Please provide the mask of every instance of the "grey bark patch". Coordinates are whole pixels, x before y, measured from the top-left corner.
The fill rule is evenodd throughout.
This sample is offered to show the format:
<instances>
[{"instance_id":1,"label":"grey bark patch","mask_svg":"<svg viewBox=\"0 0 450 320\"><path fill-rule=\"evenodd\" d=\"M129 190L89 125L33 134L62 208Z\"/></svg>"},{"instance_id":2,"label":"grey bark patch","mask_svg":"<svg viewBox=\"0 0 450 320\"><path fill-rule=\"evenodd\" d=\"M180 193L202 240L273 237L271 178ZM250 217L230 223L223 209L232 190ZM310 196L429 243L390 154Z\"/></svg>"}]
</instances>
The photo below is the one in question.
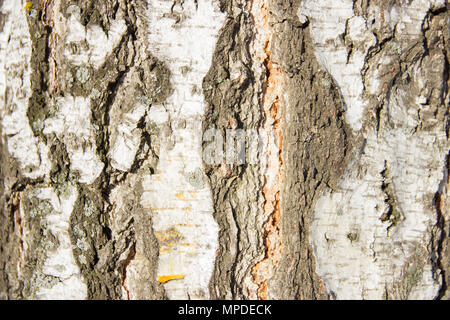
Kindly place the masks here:
<instances>
[{"instance_id":1,"label":"grey bark patch","mask_svg":"<svg viewBox=\"0 0 450 320\"><path fill-rule=\"evenodd\" d=\"M32 53L31 51L31 85L32 95L28 102L28 106L27 115L32 129L35 136L42 136L42 131L44 127L44 122L51 112L50 101L47 90L50 84L49 81L49 66L48 62L50 53L49 40L51 32L51 28L41 19L41 16L35 17L36 16L27 15L27 21L30 32ZM41 3L34 4L36 10L41 12L43 8Z\"/></svg>"},{"instance_id":2,"label":"grey bark patch","mask_svg":"<svg viewBox=\"0 0 450 320\"><path fill-rule=\"evenodd\" d=\"M428 254L421 246L417 246L417 248L412 256L404 265L401 276L397 279L396 279L392 285L388 284L386 286L386 294L385 299L396 300L407 300L409 297L413 289L419 284L423 277L424 271L424 267L426 266L428 258Z\"/></svg>"},{"instance_id":3,"label":"grey bark patch","mask_svg":"<svg viewBox=\"0 0 450 320\"><path fill-rule=\"evenodd\" d=\"M116 299L121 297L120 284L120 280L114 272L116 269L114 256L113 252L107 250L111 244L110 243L111 237L108 225L108 217L103 208L103 199L101 194L87 188L80 188L80 195L75 204L70 220L70 227L69 232L73 248L74 256L88 287L88 299Z\"/></svg>"},{"instance_id":4,"label":"grey bark patch","mask_svg":"<svg viewBox=\"0 0 450 320\"><path fill-rule=\"evenodd\" d=\"M387 162L385 162L385 169L381 173L383 177L382 189L386 196L385 202L387 206L387 209L379 219L383 222L388 222L391 224L387 227L387 231L396 226L402 220L403 216L396 202L395 192L394 187L391 180L391 174Z\"/></svg>"},{"instance_id":5,"label":"grey bark patch","mask_svg":"<svg viewBox=\"0 0 450 320\"><path fill-rule=\"evenodd\" d=\"M19 257L19 251L22 244L21 241L20 236L17 232L16 226L18 222L17 218L18 214L18 208L20 201L19 194L15 194L9 195L5 194L3 188L0 200L0 249L2 253L0 256L0 268L3 272L0 272L0 295L6 299L18 299L22 297L21 285L17 271L17 265Z\"/></svg>"},{"instance_id":6,"label":"grey bark patch","mask_svg":"<svg viewBox=\"0 0 450 320\"><path fill-rule=\"evenodd\" d=\"M4 143L1 125L0 128L0 223L0 250L2 254L0 256L0 295L2 299L19 299L23 297L22 289L23 285L18 274L17 269L20 253L20 248L23 247L23 241L20 234L21 222L19 210L20 203L23 186L19 183L20 179L19 167L15 160L10 156Z\"/></svg>"},{"instance_id":7,"label":"grey bark patch","mask_svg":"<svg viewBox=\"0 0 450 320\"><path fill-rule=\"evenodd\" d=\"M6 21L6 15L5 15L2 13L0 13L0 32L3 32L4 25Z\"/></svg>"},{"instance_id":8,"label":"grey bark patch","mask_svg":"<svg viewBox=\"0 0 450 320\"><path fill-rule=\"evenodd\" d=\"M38 292L40 288L50 288L59 282L58 278L48 275L43 274L42 269L47 256L57 248L59 244L57 239L50 231L47 227L46 216L53 213L53 207L45 200L40 199L36 196L40 188L46 187L42 185L37 185L34 187L28 187L24 191L15 194L13 203L14 221L19 225L15 232L18 237L17 245L23 256L20 264L22 267L17 275L17 280L20 284L20 290L17 294L22 298L27 299L34 299L38 298ZM25 214L21 215L18 211L20 206ZM19 253L18 257L22 256ZM24 249L26 245L27 250Z\"/></svg>"},{"instance_id":9,"label":"grey bark patch","mask_svg":"<svg viewBox=\"0 0 450 320\"><path fill-rule=\"evenodd\" d=\"M210 285L211 297L221 299L241 299L245 297L242 286L242 279L251 272L251 267L259 260L263 258L264 252L263 244L249 239L262 239L262 226L261 215L263 200L261 191L263 182L258 165L230 166L228 175L223 176L221 168L205 164L206 172L211 184L215 211L214 216L219 226L219 249L216 257L215 268ZM252 24L247 14L239 13L227 21L218 39L211 67L203 82L203 90L207 104L207 108L203 125L204 131L214 127L221 130L224 135L229 125L230 118L235 119L239 127L245 129L258 129L263 118L259 104L255 103L262 88L261 80L254 78L251 69L251 59L248 45L252 36ZM233 62L240 62L241 81L230 80L230 69ZM231 12L236 3L230 1L227 5L227 11ZM246 190L246 195L242 194L240 190ZM225 3L222 3L222 9L225 10Z\"/></svg>"}]
</instances>

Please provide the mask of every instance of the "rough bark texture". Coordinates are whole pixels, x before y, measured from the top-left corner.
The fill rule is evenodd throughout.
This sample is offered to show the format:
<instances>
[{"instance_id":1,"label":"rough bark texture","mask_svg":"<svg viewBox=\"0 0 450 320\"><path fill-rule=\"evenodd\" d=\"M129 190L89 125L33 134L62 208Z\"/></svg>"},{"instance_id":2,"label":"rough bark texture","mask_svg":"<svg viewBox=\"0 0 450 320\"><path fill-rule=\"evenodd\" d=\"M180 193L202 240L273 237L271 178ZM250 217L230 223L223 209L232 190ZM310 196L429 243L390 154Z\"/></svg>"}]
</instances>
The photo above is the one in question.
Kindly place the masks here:
<instances>
[{"instance_id":1,"label":"rough bark texture","mask_svg":"<svg viewBox=\"0 0 450 320\"><path fill-rule=\"evenodd\" d=\"M36 0L30 1L0 0L0 298L10 299L448 299L449 267L449 69L450 45L449 3L445 0L376 1L362 0L140 0ZM225 156L212 162L204 154L226 155L220 140L210 135L212 128L223 135L225 148L235 144L230 135L259 133L258 148L252 149L248 138L244 144L247 158L243 163Z\"/></svg>"}]
</instances>

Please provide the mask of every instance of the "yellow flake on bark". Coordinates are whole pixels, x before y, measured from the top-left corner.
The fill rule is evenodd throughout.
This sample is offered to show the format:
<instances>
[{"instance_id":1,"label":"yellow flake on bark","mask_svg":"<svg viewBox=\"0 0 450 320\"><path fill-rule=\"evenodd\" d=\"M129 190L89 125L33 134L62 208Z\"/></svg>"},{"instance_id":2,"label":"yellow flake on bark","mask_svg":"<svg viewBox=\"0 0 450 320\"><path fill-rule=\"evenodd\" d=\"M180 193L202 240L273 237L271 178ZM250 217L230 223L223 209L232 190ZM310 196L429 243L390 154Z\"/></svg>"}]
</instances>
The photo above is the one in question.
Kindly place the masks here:
<instances>
[{"instance_id":1,"label":"yellow flake on bark","mask_svg":"<svg viewBox=\"0 0 450 320\"><path fill-rule=\"evenodd\" d=\"M184 199L184 197L185 197L183 192L180 192L176 194L176 197L180 199Z\"/></svg>"},{"instance_id":2,"label":"yellow flake on bark","mask_svg":"<svg viewBox=\"0 0 450 320\"><path fill-rule=\"evenodd\" d=\"M33 3L31 1L27 1L24 8L27 12L30 12L34 7Z\"/></svg>"},{"instance_id":3,"label":"yellow flake on bark","mask_svg":"<svg viewBox=\"0 0 450 320\"><path fill-rule=\"evenodd\" d=\"M165 283L171 280L182 279L186 276L183 274L175 274L173 275L169 275L161 276L158 278L158 282L163 283Z\"/></svg>"}]
</instances>

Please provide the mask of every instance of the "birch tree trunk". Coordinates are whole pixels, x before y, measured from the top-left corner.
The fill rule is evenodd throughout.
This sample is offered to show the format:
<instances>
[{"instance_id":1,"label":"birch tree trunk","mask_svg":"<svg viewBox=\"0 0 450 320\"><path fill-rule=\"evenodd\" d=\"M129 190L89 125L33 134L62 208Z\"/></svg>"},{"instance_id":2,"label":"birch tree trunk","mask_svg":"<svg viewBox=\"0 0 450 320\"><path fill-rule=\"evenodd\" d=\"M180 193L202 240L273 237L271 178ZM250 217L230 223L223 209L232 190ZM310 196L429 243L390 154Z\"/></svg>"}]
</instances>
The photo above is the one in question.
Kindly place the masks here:
<instances>
[{"instance_id":1,"label":"birch tree trunk","mask_svg":"<svg viewBox=\"0 0 450 320\"><path fill-rule=\"evenodd\" d=\"M2 299L448 299L449 265L449 64L450 50L449 3L445 0L137 0L0 0L0 211L0 294Z\"/></svg>"}]
</instances>

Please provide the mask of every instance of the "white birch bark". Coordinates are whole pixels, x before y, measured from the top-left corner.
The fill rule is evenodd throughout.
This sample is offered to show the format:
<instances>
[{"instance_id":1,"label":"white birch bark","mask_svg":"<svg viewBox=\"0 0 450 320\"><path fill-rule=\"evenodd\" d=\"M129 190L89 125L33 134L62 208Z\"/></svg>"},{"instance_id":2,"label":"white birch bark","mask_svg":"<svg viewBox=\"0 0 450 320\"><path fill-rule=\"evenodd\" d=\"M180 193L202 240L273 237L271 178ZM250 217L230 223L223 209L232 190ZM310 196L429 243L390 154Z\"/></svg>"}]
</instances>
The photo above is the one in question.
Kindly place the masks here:
<instances>
[{"instance_id":1,"label":"white birch bark","mask_svg":"<svg viewBox=\"0 0 450 320\"><path fill-rule=\"evenodd\" d=\"M447 298L448 269L449 71L449 3L445 0L380 1L352 0L248 0L164 0L138 1L0 0L0 298L11 299L430 299ZM225 135L226 130L242 129L245 134L265 133L264 148L250 154L251 163L231 163L226 158L207 164L203 155L222 144L204 144L205 131L216 128Z\"/></svg>"}]
</instances>

